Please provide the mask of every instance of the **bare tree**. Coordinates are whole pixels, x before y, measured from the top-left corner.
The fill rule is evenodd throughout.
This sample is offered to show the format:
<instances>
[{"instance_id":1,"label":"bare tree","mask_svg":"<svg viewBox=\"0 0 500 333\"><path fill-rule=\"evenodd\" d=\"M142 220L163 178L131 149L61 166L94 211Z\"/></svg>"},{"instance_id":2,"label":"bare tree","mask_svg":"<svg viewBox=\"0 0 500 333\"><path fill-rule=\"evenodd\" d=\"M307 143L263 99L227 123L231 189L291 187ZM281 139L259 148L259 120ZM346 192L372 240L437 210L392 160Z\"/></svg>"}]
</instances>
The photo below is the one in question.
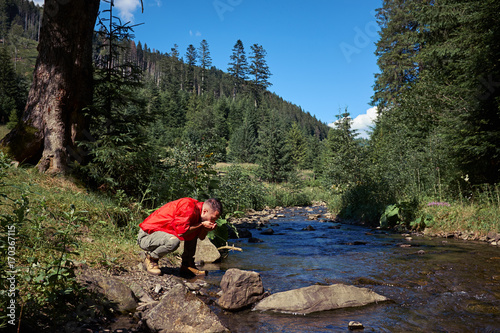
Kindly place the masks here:
<instances>
[{"instance_id":1,"label":"bare tree","mask_svg":"<svg viewBox=\"0 0 500 333\"><path fill-rule=\"evenodd\" d=\"M99 7L100 0L45 0L43 18L38 48L39 52L27 103L20 123L1 141L1 145L6 148L10 155L20 161L36 164L40 172L65 173L72 153L76 151L76 141L83 135L85 128L84 108L92 103L92 38Z\"/></svg>"}]
</instances>

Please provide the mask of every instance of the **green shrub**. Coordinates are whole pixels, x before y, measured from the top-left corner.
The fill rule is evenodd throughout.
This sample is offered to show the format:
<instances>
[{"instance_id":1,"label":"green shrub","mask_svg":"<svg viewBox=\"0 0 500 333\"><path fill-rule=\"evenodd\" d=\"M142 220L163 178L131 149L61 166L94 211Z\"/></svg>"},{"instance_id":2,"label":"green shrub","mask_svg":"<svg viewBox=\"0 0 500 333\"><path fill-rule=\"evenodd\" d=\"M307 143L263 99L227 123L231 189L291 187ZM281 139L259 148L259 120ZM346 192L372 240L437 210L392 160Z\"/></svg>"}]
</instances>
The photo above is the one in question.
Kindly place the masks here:
<instances>
[{"instance_id":1,"label":"green shrub","mask_svg":"<svg viewBox=\"0 0 500 333\"><path fill-rule=\"evenodd\" d=\"M230 212L239 211L247 209L262 209L265 205L265 189L263 185L244 172L243 168L235 165L228 168L227 167L226 174L221 177L219 188L215 190L215 196L219 198L223 204L226 212Z\"/></svg>"}]
</instances>

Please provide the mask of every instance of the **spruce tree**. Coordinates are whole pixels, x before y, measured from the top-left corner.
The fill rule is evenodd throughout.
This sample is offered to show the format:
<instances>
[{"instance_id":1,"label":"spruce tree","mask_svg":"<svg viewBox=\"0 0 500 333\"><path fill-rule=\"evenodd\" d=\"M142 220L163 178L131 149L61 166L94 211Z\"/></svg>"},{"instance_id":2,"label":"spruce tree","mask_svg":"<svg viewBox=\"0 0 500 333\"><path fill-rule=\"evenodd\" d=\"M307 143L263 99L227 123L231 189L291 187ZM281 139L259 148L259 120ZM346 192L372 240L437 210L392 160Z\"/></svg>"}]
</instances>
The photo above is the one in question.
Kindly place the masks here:
<instances>
[{"instance_id":1,"label":"spruce tree","mask_svg":"<svg viewBox=\"0 0 500 333\"><path fill-rule=\"evenodd\" d=\"M238 40L234 46L230 58L229 66L227 70L229 74L233 77L233 101L236 97L236 93L242 90L246 79L248 78L248 65L244 48L242 41Z\"/></svg>"},{"instance_id":2,"label":"spruce tree","mask_svg":"<svg viewBox=\"0 0 500 333\"><path fill-rule=\"evenodd\" d=\"M339 114L333 128L329 131L326 143L325 169L323 175L329 184L343 187L355 184L360 178L360 150L355 141L357 135L356 131L351 128L352 124L352 120L349 113L346 109L344 112Z\"/></svg>"},{"instance_id":3,"label":"spruce tree","mask_svg":"<svg viewBox=\"0 0 500 333\"><path fill-rule=\"evenodd\" d=\"M208 42L204 39L200 42L200 46L198 50L199 60L200 58L201 76L201 93L203 93L206 89L206 81L205 83L207 68L209 68L210 67L212 63L212 59L210 55L209 47Z\"/></svg>"},{"instance_id":4,"label":"spruce tree","mask_svg":"<svg viewBox=\"0 0 500 333\"><path fill-rule=\"evenodd\" d=\"M288 132L288 136L287 140L291 148L291 157L294 164L299 168L303 168L307 167L307 161L308 153L307 151L308 147L308 143L307 139L302 130L298 126L297 122L293 122L292 126Z\"/></svg>"},{"instance_id":5,"label":"spruce tree","mask_svg":"<svg viewBox=\"0 0 500 333\"><path fill-rule=\"evenodd\" d=\"M397 105L397 96L410 85L415 82L418 76L420 66L415 59L422 45L418 39L418 34L421 29L421 25L416 19L418 12L430 1L426 0L407 1L403 0L384 0L382 8L377 10L377 16L378 22L381 28L379 41L376 44L377 48L375 53L378 58L377 63L381 72L375 75L374 95L372 104L378 106L379 112L383 112L386 108Z\"/></svg>"},{"instance_id":6,"label":"spruce tree","mask_svg":"<svg viewBox=\"0 0 500 333\"><path fill-rule=\"evenodd\" d=\"M6 124L7 120L12 124L12 122L15 118L20 119L22 111L26 102L25 90L27 90L23 87L21 79L16 75L12 61L8 55L6 46L2 46L0 49L0 123Z\"/></svg>"},{"instance_id":7,"label":"spruce tree","mask_svg":"<svg viewBox=\"0 0 500 333\"><path fill-rule=\"evenodd\" d=\"M186 54L186 66L187 64L186 71L187 85L192 87L192 92L195 93L196 91L196 86L195 67L197 62L198 56L198 54L195 48L192 44L190 44L187 49Z\"/></svg>"},{"instance_id":8,"label":"spruce tree","mask_svg":"<svg viewBox=\"0 0 500 333\"><path fill-rule=\"evenodd\" d=\"M287 142L286 133L283 128L281 121L276 111L272 110L268 118L259 131L259 156L258 160L259 164L259 176L263 179L272 182L281 182L287 180L293 168L293 164L291 156L291 149Z\"/></svg>"},{"instance_id":9,"label":"spruce tree","mask_svg":"<svg viewBox=\"0 0 500 333\"><path fill-rule=\"evenodd\" d=\"M271 74L268 66L265 59L266 55L266 52L262 46L257 44L251 46L252 53L250 57L252 59L251 64L249 68L249 72L252 77L253 75L252 84L252 90L254 98L255 103L255 107L258 107L260 97L265 91L268 87L272 85L269 81Z\"/></svg>"},{"instance_id":10,"label":"spruce tree","mask_svg":"<svg viewBox=\"0 0 500 333\"><path fill-rule=\"evenodd\" d=\"M242 123L233 133L229 142L229 156L232 161L243 163L254 163L256 160L258 149L258 124L253 107L246 107Z\"/></svg>"}]
</instances>

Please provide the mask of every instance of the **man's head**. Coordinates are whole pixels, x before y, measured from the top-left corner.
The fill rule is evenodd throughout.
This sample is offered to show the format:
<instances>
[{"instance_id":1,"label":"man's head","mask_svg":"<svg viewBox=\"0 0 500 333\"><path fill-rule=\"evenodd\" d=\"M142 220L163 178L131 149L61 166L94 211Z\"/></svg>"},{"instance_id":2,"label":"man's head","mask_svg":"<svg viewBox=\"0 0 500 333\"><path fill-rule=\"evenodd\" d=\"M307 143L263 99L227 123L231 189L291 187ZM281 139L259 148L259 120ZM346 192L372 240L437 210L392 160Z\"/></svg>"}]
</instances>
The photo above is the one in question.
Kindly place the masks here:
<instances>
[{"instance_id":1,"label":"man's head","mask_svg":"<svg viewBox=\"0 0 500 333\"><path fill-rule=\"evenodd\" d=\"M206 200L203 204L201 214L201 220L204 221L209 221L213 223L221 216L222 210L222 205L221 203L218 199L213 198Z\"/></svg>"}]
</instances>

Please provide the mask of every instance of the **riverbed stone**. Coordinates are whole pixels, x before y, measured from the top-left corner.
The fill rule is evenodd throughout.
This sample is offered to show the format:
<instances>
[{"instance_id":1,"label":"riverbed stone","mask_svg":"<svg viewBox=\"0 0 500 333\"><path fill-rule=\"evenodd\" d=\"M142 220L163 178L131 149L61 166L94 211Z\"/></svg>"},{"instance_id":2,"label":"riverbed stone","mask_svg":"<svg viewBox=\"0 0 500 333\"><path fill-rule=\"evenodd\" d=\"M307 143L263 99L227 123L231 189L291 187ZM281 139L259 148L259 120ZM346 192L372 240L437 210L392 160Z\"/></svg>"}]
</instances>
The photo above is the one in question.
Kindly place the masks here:
<instances>
[{"instance_id":1,"label":"riverbed stone","mask_svg":"<svg viewBox=\"0 0 500 333\"><path fill-rule=\"evenodd\" d=\"M160 303L147 313L145 320L146 324L150 331L159 333L176 332L194 333L203 332L230 332L220 321L207 305L190 292L183 285L176 285L161 299Z\"/></svg>"},{"instance_id":2,"label":"riverbed stone","mask_svg":"<svg viewBox=\"0 0 500 333\"><path fill-rule=\"evenodd\" d=\"M362 306L373 303L389 301L389 299L366 288L362 288L341 284L333 284L335 285L325 286L315 285L274 294L261 300L254 308L255 311L269 311L285 313L304 314L321 311Z\"/></svg>"},{"instance_id":3,"label":"riverbed stone","mask_svg":"<svg viewBox=\"0 0 500 333\"><path fill-rule=\"evenodd\" d=\"M247 307L261 300L265 295L262 281L259 273L251 271L247 271L233 268L226 271L226 272L222 278L220 285L221 289L221 296L218 301L219 306L226 310L236 311Z\"/></svg>"},{"instance_id":4,"label":"riverbed stone","mask_svg":"<svg viewBox=\"0 0 500 333\"><path fill-rule=\"evenodd\" d=\"M269 228L264 230L260 233L263 235L272 235L274 234L274 230L271 228Z\"/></svg>"},{"instance_id":5,"label":"riverbed stone","mask_svg":"<svg viewBox=\"0 0 500 333\"><path fill-rule=\"evenodd\" d=\"M103 293L108 300L115 306L118 311L124 313L131 312L135 310L138 304L134 296L133 292L125 283L120 280L116 278L104 276L102 277L96 278L98 286L102 288Z\"/></svg>"},{"instance_id":6,"label":"riverbed stone","mask_svg":"<svg viewBox=\"0 0 500 333\"><path fill-rule=\"evenodd\" d=\"M350 321L348 325L349 330L360 330L364 329L364 327L362 323L354 321Z\"/></svg>"},{"instance_id":7,"label":"riverbed stone","mask_svg":"<svg viewBox=\"0 0 500 333\"><path fill-rule=\"evenodd\" d=\"M134 281L128 284L129 287L132 291L135 297L142 303L150 303L154 301L154 299L143 289L141 285Z\"/></svg>"}]
</instances>

